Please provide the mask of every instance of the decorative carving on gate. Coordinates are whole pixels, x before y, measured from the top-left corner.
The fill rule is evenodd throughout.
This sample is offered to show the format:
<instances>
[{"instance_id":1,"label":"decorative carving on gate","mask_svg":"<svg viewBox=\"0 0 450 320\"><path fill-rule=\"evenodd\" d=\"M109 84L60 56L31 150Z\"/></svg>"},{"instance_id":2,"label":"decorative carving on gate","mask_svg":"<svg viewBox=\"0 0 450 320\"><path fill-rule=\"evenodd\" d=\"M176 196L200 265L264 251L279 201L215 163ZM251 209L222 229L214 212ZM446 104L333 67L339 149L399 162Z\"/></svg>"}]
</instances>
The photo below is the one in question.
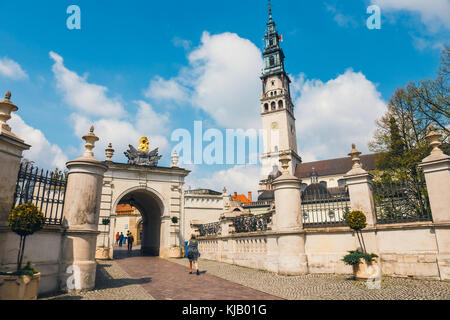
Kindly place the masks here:
<instances>
[{"instance_id":1,"label":"decorative carving on gate","mask_svg":"<svg viewBox=\"0 0 450 320\"><path fill-rule=\"evenodd\" d=\"M150 152L148 146L150 141L145 137L140 138L139 150L129 144L129 149L124 153L128 160L128 164L132 165L153 166L157 166L159 161L162 156L158 154L158 147Z\"/></svg>"}]
</instances>

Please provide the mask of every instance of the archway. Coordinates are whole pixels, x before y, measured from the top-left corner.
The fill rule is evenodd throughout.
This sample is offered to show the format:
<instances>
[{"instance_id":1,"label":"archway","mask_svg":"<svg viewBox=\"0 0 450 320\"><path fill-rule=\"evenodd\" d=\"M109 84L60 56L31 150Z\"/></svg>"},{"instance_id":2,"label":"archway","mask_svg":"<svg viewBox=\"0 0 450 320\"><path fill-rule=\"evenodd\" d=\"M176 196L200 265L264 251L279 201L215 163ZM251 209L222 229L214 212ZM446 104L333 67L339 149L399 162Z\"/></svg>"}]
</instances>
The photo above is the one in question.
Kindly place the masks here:
<instances>
[{"instance_id":1,"label":"archway","mask_svg":"<svg viewBox=\"0 0 450 320\"><path fill-rule=\"evenodd\" d=\"M127 204L135 208L140 212L142 219L137 219L137 226L141 226L142 234L134 234L135 244L137 244L135 240L140 240L141 252L144 255L158 256L160 254L161 238L161 219L164 211L163 202L156 194L146 189L135 189L128 192L120 198L115 206L120 205ZM140 233L139 228L136 228L136 232Z\"/></svg>"}]
</instances>

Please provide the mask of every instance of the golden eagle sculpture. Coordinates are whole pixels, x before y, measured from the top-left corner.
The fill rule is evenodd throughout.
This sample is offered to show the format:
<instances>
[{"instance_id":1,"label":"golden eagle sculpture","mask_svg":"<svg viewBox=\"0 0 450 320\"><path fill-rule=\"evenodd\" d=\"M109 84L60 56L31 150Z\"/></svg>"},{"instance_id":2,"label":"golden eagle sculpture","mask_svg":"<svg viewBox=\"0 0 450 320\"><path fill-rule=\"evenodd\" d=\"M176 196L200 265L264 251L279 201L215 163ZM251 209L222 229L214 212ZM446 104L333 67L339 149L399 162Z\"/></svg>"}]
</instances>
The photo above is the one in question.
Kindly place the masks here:
<instances>
[{"instance_id":1,"label":"golden eagle sculpture","mask_svg":"<svg viewBox=\"0 0 450 320\"><path fill-rule=\"evenodd\" d=\"M129 149L124 153L128 160L128 164L132 165L151 166L157 166L159 161L162 156L158 154L158 148L154 149L153 151L149 151L149 139L146 137L142 137L139 141L139 145L138 150L131 145L129 145Z\"/></svg>"}]
</instances>

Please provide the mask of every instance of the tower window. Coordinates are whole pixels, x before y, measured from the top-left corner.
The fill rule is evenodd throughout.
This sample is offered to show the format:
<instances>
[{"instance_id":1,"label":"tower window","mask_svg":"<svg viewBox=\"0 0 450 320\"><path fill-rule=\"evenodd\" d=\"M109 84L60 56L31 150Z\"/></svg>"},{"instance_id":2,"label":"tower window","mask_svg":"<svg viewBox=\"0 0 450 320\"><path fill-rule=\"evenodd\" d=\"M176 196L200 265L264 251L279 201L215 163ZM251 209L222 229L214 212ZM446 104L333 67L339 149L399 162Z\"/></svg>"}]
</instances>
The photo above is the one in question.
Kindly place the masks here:
<instances>
[{"instance_id":1,"label":"tower window","mask_svg":"<svg viewBox=\"0 0 450 320\"><path fill-rule=\"evenodd\" d=\"M274 56L271 56L269 59L269 65L272 66L275 64L275 60Z\"/></svg>"},{"instance_id":2,"label":"tower window","mask_svg":"<svg viewBox=\"0 0 450 320\"><path fill-rule=\"evenodd\" d=\"M281 109L283 108L283 101L281 100L279 100L278 104L278 108Z\"/></svg>"},{"instance_id":3,"label":"tower window","mask_svg":"<svg viewBox=\"0 0 450 320\"><path fill-rule=\"evenodd\" d=\"M266 102L266 104L264 104L264 111L268 111L269 110L269 106Z\"/></svg>"},{"instance_id":4,"label":"tower window","mask_svg":"<svg viewBox=\"0 0 450 320\"><path fill-rule=\"evenodd\" d=\"M273 102L271 104L271 110L276 110L276 104L277 103Z\"/></svg>"}]
</instances>

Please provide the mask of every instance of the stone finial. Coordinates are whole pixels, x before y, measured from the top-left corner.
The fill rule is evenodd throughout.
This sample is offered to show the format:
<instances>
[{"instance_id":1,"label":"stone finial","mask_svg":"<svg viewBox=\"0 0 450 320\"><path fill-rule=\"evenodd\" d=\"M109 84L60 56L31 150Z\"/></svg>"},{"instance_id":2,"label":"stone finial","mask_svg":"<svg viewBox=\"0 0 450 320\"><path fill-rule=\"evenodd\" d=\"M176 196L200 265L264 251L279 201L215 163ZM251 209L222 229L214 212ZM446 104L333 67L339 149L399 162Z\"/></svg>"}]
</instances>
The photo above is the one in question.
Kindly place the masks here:
<instances>
[{"instance_id":1,"label":"stone finial","mask_svg":"<svg viewBox=\"0 0 450 320\"><path fill-rule=\"evenodd\" d=\"M86 141L85 147L86 149L83 155L86 158L94 158L94 154L92 150L93 150L95 146L95 142L99 140L99 139L94 133L94 128L93 124L90 128L90 132L82 137L82 139Z\"/></svg>"},{"instance_id":2,"label":"stone finial","mask_svg":"<svg viewBox=\"0 0 450 320\"><path fill-rule=\"evenodd\" d=\"M115 151L112 147L112 143L109 143L108 147L105 149L106 159L107 157L106 161L108 162L112 162L112 158L114 154L114 150Z\"/></svg>"},{"instance_id":3,"label":"stone finial","mask_svg":"<svg viewBox=\"0 0 450 320\"><path fill-rule=\"evenodd\" d=\"M172 167L177 168L178 166L179 157L177 151L175 150L172 156Z\"/></svg>"},{"instance_id":4,"label":"stone finial","mask_svg":"<svg viewBox=\"0 0 450 320\"><path fill-rule=\"evenodd\" d=\"M353 163L352 169L362 168L361 167L361 162L359 157L361 154L361 152L356 149L356 145L354 144L352 144L352 149L348 155L351 156Z\"/></svg>"},{"instance_id":5,"label":"stone finial","mask_svg":"<svg viewBox=\"0 0 450 320\"><path fill-rule=\"evenodd\" d=\"M287 174L288 173L289 163L291 160L291 158L287 155L289 154L282 154L282 155L279 160L280 163L283 170L283 174Z\"/></svg>"},{"instance_id":6,"label":"stone finial","mask_svg":"<svg viewBox=\"0 0 450 320\"><path fill-rule=\"evenodd\" d=\"M11 128L7 123L7 122L11 117L11 113L18 110L18 107L13 104L10 100L11 96L11 92L9 90L5 95L5 99L1 101L0 102L0 131L4 130L10 132L11 132Z\"/></svg>"},{"instance_id":7,"label":"stone finial","mask_svg":"<svg viewBox=\"0 0 450 320\"><path fill-rule=\"evenodd\" d=\"M442 134L434 130L433 126L430 127L431 130L426 137L426 138L430 145L433 148L431 152L432 155L441 155L444 153L443 152L439 147L441 144L440 139L441 141L442 135Z\"/></svg>"},{"instance_id":8,"label":"stone finial","mask_svg":"<svg viewBox=\"0 0 450 320\"><path fill-rule=\"evenodd\" d=\"M223 194L226 195L227 194L227 190L225 186L223 189Z\"/></svg>"}]
</instances>

